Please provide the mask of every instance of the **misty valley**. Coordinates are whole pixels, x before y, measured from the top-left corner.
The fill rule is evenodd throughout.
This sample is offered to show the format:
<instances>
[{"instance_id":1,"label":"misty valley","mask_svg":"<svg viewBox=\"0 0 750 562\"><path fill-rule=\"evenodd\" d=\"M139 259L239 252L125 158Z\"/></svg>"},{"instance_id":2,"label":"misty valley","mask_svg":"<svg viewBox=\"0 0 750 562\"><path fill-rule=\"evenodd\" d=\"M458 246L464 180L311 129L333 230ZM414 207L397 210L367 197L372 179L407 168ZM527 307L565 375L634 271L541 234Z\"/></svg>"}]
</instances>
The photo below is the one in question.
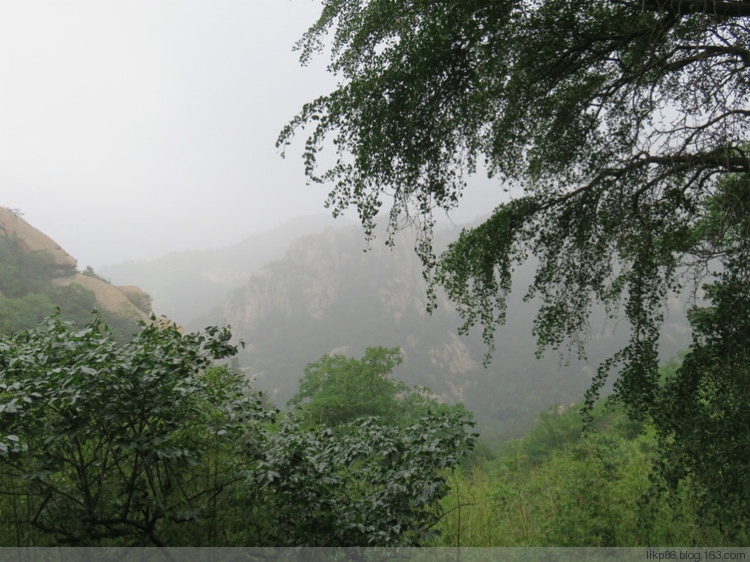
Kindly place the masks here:
<instances>
[{"instance_id":1,"label":"misty valley","mask_svg":"<svg viewBox=\"0 0 750 562\"><path fill-rule=\"evenodd\" d=\"M85 558L173 556L170 547L239 547L239 558L367 560L421 557L551 559L746 560L750 550L750 0L273 0L192 2L6 1L0 20L0 143L0 548L14 560L37 554L58 561L78 552L65 547L82 547ZM233 556L234 549L190 549L186 555Z\"/></svg>"},{"instance_id":2,"label":"misty valley","mask_svg":"<svg viewBox=\"0 0 750 562\"><path fill-rule=\"evenodd\" d=\"M223 545L394 546L640 545L647 541L678 544L731 543L719 528L705 522L688 488L644 502L657 446L649 423L630 420L621 407L596 404L586 429L580 410L596 365L624 343L615 325L600 312L601 326L591 330L596 355L585 360L551 352L537 359L529 303L513 300L490 363L483 365L488 348L476 330L459 336L460 317L442 294L432 315L426 312L426 284L406 231L391 248L365 243L358 226L325 227L315 217L301 219L220 250L175 254L156 260L76 271L76 262L50 238L7 209L0 209L0 321L2 325L2 484L2 545ZM675 369L674 357L689 344L682 303L675 302L664 330L665 370ZM456 237L456 231L438 232L438 244ZM517 283L523 287L529 270L520 270Z\"/></svg>"}]
</instances>

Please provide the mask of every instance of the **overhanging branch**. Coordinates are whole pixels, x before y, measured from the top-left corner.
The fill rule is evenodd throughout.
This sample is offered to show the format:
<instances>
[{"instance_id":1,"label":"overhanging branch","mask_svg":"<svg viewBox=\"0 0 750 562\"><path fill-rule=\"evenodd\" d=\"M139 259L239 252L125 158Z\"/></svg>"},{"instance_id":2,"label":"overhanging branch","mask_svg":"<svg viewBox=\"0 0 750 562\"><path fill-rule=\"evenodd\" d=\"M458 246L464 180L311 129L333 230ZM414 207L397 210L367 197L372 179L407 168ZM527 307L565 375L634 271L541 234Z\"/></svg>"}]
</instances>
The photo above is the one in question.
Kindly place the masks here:
<instances>
[{"instance_id":1,"label":"overhanging branch","mask_svg":"<svg viewBox=\"0 0 750 562\"><path fill-rule=\"evenodd\" d=\"M750 2L733 1L687 0L640 0L637 2L631 2L631 5L639 5L652 10L660 12L667 11L681 15L688 15L698 13L711 16L732 17L750 17Z\"/></svg>"}]
</instances>

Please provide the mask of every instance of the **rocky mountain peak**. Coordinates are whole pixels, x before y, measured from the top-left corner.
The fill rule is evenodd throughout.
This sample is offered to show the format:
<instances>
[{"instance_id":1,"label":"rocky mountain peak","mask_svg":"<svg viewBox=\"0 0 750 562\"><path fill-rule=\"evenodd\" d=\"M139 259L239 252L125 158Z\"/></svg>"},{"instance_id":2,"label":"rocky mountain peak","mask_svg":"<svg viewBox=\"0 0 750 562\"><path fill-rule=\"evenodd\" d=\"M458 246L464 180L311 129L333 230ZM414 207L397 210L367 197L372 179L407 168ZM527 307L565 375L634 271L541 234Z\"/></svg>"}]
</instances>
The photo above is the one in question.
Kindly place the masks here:
<instances>
[{"instance_id":1,"label":"rocky mountain peak","mask_svg":"<svg viewBox=\"0 0 750 562\"><path fill-rule=\"evenodd\" d=\"M63 270L75 270L78 261L70 255L48 236L32 226L17 213L10 209L0 206L0 239L14 240L23 250L29 253L50 255L55 263Z\"/></svg>"},{"instance_id":2,"label":"rocky mountain peak","mask_svg":"<svg viewBox=\"0 0 750 562\"><path fill-rule=\"evenodd\" d=\"M93 293L98 308L128 319L148 321L151 315L150 298L140 289L132 286L120 287L111 284L88 270L82 273L77 271L77 260L50 237L34 227L13 210L0 206L0 241L14 248L16 252L29 255L42 256L52 264L52 268L45 269L49 284L55 288L74 286Z\"/></svg>"}]
</instances>

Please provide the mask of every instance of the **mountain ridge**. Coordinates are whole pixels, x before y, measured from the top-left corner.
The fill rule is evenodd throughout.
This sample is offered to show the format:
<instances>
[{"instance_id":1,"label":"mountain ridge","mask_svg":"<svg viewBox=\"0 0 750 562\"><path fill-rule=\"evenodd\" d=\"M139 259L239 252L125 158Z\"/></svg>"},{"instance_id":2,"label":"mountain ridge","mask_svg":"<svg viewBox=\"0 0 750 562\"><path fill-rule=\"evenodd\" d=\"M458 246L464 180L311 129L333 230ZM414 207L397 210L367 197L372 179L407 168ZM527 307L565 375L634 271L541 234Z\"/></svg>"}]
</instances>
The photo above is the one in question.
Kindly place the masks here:
<instances>
[{"instance_id":1,"label":"mountain ridge","mask_svg":"<svg viewBox=\"0 0 750 562\"><path fill-rule=\"evenodd\" d=\"M136 286L117 286L111 284L94 273L90 268L83 272L77 271L77 260L49 236L32 226L16 212L5 207L0 207L0 310L2 319L0 329L7 331L32 327L45 316L53 313L56 307L60 309L62 315L81 320L95 308L103 312L111 323L115 324L121 337L125 338L128 330L135 331L137 321L148 322L151 314L150 299L144 291Z\"/></svg>"},{"instance_id":2,"label":"mountain ridge","mask_svg":"<svg viewBox=\"0 0 750 562\"><path fill-rule=\"evenodd\" d=\"M360 356L368 346L399 347L404 361L393 374L408 384L424 386L446 403L462 402L478 414L484 431L493 426L497 440L520 435L543 409L554 403L568 403L578 400L591 381L593 369L588 363L573 361L566 367L553 352L541 360L535 359L536 343L531 333L534 305L522 304L519 292L509 302L508 318L512 326L498 330L497 351L488 370L481 365L487 350L479 330L460 336L457 329L462 323L453 305L440 290L437 294L437 307L431 315L427 313L427 288L420 259L415 255L409 232L397 235L394 247L387 247L377 238L366 252L364 239L358 226L328 229L296 239L281 259L268 264L237 288L211 316L202 318L204 323L230 325L235 338L247 343L239 358L240 365L272 402L281 407L293 395L305 365L329 354ZM458 228L439 234L438 245L456 236ZM519 271L519 286L533 274L529 265Z\"/></svg>"},{"instance_id":3,"label":"mountain ridge","mask_svg":"<svg viewBox=\"0 0 750 562\"><path fill-rule=\"evenodd\" d=\"M156 259L118 263L98 268L103 275L119 284L136 284L144 288L153 298L154 310L184 325L195 325L196 320L207 314L220 305L233 289L240 286L252 275L268 263L282 257L289 244L298 237L319 230L332 222L331 216L323 214L317 214L292 219L276 227L252 234L237 243L215 249L173 252Z\"/></svg>"}]
</instances>

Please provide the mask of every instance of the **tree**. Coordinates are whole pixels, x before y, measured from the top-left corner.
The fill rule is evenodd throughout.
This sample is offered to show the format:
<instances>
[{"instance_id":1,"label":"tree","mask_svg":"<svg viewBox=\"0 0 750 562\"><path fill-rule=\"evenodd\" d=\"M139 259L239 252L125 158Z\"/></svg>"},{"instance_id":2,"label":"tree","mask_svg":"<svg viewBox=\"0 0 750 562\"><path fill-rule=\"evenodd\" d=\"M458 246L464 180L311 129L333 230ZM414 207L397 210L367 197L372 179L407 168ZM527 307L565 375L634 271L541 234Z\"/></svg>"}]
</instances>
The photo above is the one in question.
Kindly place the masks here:
<instances>
[{"instance_id":1,"label":"tree","mask_svg":"<svg viewBox=\"0 0 750 562\"><path fill-rule=\"evenodd\" d=\"M406 219L419 223L421 236L416 244L434 288L443 286L464 317L464 331L480 322L490 346L496 324L503 321L513 268L533 253L540 262L528 294L543 301L533 329L541 348L571 345L582 355L592 302L601 301L614 316L621 306L631 328L629 344L600 367L589 394L592 402L611 370L620 369L614 392L635 412L652 412L658 390L657 342L668 291L679 290L690 277L715 273L721 266L721 254L712 253L695 228L707 212L706 204L724 176L750 173L746 148L750 58L747 2L690 0L487 0L455 1L327 0L319 19L298 43L303 63L323 47L323 38L333 29L331 71L341 75L339 88L305 105L281 133L277 145L286 146L297 132L309 125L304 151L305 172L312 181L333 183L327 202L335 215L354 205L369 235L386 198L391 202L388 222L391 235ZM467 230L438 258L430 244L435 210L451 211L459 202L467 174L482 164L512 196L481 225ZM337 155L331 166L320 170L318 152L332 146Z\"/></svg>"},{"instance_id":2,"label":"tree","mask_svg":"<svg viewBox=\"0 0 750 562\"><path fill-rule=\"evenodd\" d=\"M683 478L690 476L701 489L702 507L707 518L717 520L726 534L733 537L746 532L750 511L747 499L750 492L750 476L746 467L750 464L750 413L747 406L750 395L750 248L750 193L747 175L725 177L718 194L708 204L709 213L701 227L703 237L717 242L716 250L720 251L724 268L715 281L705 287L710 306L693 308L689 315L693 331L693 342L681 365L665 381L655 413L655 418L660 429L663 449L662 470L674 487Z\"/></svg>"},{"instance_id":3,"label":"tree","mask_svg":"<svg viewBox=\"0 0 750 562\"><path fill-rule=\"evenodd\" d=\"M398 349L368 348L362 360L346 357L342 355L324 356L318 361L307 365L297 393L288 403L313 422L332 426L350 421L358 417L392 417L397 394L407 390L404 384L388 378L394 367L402 362Z\"/></svg>"},{"instance_id":4,"label":"tree","mask_svg":"<svg viewBox=\"0 0 750 562\"><path fill-rule=\"evenodd\" d=\"M181 335L174 327L146 326L127 345L116 344L98 316L81 330L54 317L34 329L0 338L0 512L19 546L54 544L92 546L108 544L143 546L182 543L176 528L216 518L216 504L244 480L237 466L242 460L230 455L243 448L247 427L263 417L256 395L247 392L241 377L214 365L214 361L237 353L228 330L210 329L204 334Z\"/></svg>"},{"instance_id":5,"label":"tree","mask_svg":"<svg viewBox=\"0 0 750 562\"><path fill-rule=\"evenodd\" d=\"M307 365L297 393L287 404L293 406L298 415L311 423L334 427L360 418L375 417L385 424L407 426L416 421L430 410L446 410L452 409L466 413L461 405L452 407L438 403L430 397L427 389L410 389L401 381L390 378L391 371L402 362L399 348L368 347L362 359L348 358L342 355L324 356L319 360Z\"/></svg>"},{"instance_id":6,"label":"tree","mask_svg":"<svg viewBox=\"0 0 750 562\"><path fill-rule=\"evenodd\" d=\"M684 474L724 474L735 498L746 497L746 480L736 480L745 458L729 452L748 448L727 433L747 425L735 406L748 401L745 323L734 311L744 311L750 276L747 243L746 201L750 198L750 159L747 152L750 85L750 2L728 0L472 0L462 1L326 0L320 17L298 43L303 64L324 47L323 38L332 31L331 70L340 76L338 89L305 105L280 134L277 146L287 146L297 132L309 126L303 156L309 180L333 183L327 202L335 215L355 206L370 238L376 216L388 199L389 241L405 219L420 226L417 247L433 292L442 285L464 318L463 331L481 323L491 353L495 326L504 321L513 268L532 254L539 260L536 275L526 295L542 300L533 328L540 349L570 346L583 357L591 306L601 302L612 317L624 314L630 325L629 343L600 365L586 399L591 406L609 375L615 371L614 393L634 416L654 416L666 443L677 440L670 458ZM713 306L692 315L696 341L676 379L661 387L658 372L658 338L669 293L699 287L708 280ZM431 244L435 210L449 211L458 205L467 175L482 165L509 194L509 201L496 208L482 225L468 229L438 257ZM670 400L672 391L696 401L700 436L685 429L683 405ZM704 445L714 452L686 462L685 454ZM317 154L332 147L336 154L321 171ZM707 497L720 498L706 479Z\"/></svg>"},{"instance_id":7,"label":"tree","mask_svg":"<svg viewBox=\"0 0 750 562\"><path fill-rule=\"evenodd\" d=\"M265 454L252 473L251 481L259 492L257 499L269 519L259 543L278 546L418 546L435 533L434 527L443 515L439 502L448 492L447 475L473 446L476 435L467 433L466 426L474 426L470 417L457 409L438 412L429 411L405 427L386 424L374 417L360 418L333 428L323 426L305 427L294 418L283 420L277 431L266 433L263 448Z\"/></svg>"}]
</instances>

